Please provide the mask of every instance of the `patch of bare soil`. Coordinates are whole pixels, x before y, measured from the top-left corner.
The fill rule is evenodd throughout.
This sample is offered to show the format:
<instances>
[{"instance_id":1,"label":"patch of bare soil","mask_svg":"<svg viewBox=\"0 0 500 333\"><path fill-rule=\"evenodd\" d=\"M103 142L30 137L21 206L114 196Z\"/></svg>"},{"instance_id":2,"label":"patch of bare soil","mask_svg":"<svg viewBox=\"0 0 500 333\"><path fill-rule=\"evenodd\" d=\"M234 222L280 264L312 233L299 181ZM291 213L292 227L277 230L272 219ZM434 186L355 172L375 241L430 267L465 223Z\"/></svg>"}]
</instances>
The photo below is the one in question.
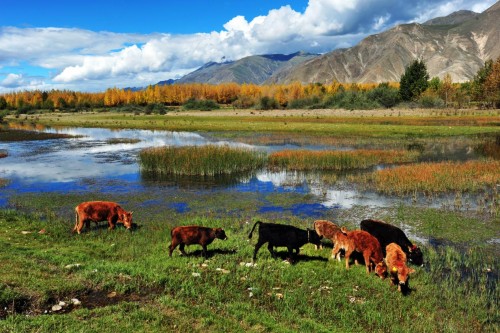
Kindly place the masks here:
<instances>
[{"instance_id":1,"label":"patch of bare soil","mask_svg":"<svg viewBox=\"0 0 500 333\"><path fill-rule=\"evenodd\" d=\"M93 309L118 304L122 302L133 302L142 303L149 302L159 295L163 294L163 288L148 288L139 292L134 292L122 294L113 291L91 290L78 294L73 294L57 298L53 298L41 305L37 305L38 303L36 300L27 298L19 298L8 304L0 304L0 320L5 319L8 315L21 314L31 316L41 315L62 314L68 313L79 308Z\"/></svg>"}]
</instances>

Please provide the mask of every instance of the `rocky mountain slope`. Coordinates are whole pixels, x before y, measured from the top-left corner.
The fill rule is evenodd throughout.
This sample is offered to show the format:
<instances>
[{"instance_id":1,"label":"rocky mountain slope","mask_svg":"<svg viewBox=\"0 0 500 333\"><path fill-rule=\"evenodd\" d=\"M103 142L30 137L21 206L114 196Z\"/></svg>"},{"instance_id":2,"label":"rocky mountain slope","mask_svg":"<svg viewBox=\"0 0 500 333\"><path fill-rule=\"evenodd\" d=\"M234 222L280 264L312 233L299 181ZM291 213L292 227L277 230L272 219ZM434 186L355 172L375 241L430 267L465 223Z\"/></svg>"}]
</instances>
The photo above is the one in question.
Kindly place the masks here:
<instances>
[{"instance_id":1,"label":"rocky mountain slope","mask_svg":"<svg viewBox=\"0 0 500 333\"><path fill-rule=\"evenodd\" d=\"M497 3L481 14L461 11L442 18L438 18L422 24L415 23L399 25L382 33L369 36L363 40L357 45L348 49L336 50L303 62L293 67L272 76L264 83L289 83L295 81L306 83L318 82L323 83L329 83L333 81L348 83L399 81L404 70L414 59L422 59L426 64L430 77L442 77L446 74L450 74L454 82L463 82L471 79L488 59L497 59L500 55L500 2Z\"/></svg>"},{"instance_id":2,"label":"rocky mountain slope","mask_svg":"<svg viewBox=\"0 0 500 333\"><path fill-rule=\"evenodd\" d=\"M308 60L318 55L302 52L298 52L293 54L287 55L276 54L272 55L258 55L246 57L239 60L220 63L212 62L206 64L195 71L188 74L175 82L177 83L184 83L199 82L215 84L226 82L247 83L261 84L274 74L283 70L287 70L304 61Z\"/></svg>"}]
</instances>

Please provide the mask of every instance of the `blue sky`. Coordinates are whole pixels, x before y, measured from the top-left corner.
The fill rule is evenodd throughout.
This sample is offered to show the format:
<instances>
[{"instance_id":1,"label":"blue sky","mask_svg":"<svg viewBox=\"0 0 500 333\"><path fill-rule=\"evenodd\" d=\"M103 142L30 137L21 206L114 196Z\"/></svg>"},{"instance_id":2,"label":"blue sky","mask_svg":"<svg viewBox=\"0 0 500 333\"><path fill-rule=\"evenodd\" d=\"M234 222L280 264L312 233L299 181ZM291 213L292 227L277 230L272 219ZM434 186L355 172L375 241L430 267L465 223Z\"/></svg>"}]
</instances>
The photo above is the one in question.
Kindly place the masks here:
<instances>
[{"instance_id":1,"label":"blue sky","mask_svg":"<svg viewBox=\"0 0 500 333\"><path fill-rule=\"evenodd\" d=\"M368 35L384 31L398 24L412 22L422 23L431 18L447 15L457 10L466 9L481 12L494 4L494 0L318 0L188 1L76 1L2 0L0 23L0 93L21 90L38 89L42 90L65 89L84 91L102 91L110 87L143 86L167 79L180 77L211 61L236 60L249 55L275 53L289 54L300 50L318 53L328 52L340 47L351 47Z\"/></svg>"}]
</instances>

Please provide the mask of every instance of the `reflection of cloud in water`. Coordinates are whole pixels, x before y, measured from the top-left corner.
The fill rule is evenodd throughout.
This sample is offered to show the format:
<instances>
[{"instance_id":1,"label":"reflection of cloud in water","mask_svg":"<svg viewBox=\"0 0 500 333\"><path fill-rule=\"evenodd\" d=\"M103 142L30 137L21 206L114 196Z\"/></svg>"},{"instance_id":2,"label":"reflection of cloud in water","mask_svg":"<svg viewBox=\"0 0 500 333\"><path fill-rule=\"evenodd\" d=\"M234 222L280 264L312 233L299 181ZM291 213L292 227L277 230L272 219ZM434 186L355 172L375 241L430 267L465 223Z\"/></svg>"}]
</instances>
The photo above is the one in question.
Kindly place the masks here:
<instances>
[{"instance_id":1,"label":"reflection of cloud in water","mask_svg":"<svg viewBox=\"0 0 500 333\"><path fill-rule=\"evenodd\" d=\"M252 147L248 145L221 141L212 141L196 133L141 130L114 130L95 128L63 128L61 129L48 129L47 132L78 136L77 138L37 141L23 141L15 143L0 143L0 149L8 149L10 156L2 160L0 174L4 177L21 180L25 183L32 184L39 182L65 182L76 181L82 178L111 178L126 174L138 173L137 155L140 150L148 147L171 146L202 145L210 144ZM137 143L125 143L111 144L106 141L110 139L138 139Z\"/></svg>"}]
</instances>

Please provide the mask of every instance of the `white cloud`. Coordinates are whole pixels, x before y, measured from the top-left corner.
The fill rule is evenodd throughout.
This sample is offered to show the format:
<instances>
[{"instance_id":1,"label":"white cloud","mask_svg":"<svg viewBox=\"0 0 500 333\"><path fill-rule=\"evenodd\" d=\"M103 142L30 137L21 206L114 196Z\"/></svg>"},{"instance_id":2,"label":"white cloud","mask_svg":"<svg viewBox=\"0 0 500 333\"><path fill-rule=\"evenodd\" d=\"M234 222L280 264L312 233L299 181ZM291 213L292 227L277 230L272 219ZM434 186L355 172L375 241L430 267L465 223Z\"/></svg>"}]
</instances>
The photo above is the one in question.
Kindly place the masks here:
<instances>
[{"instance_id":1,"label":"white cloud","mask_svg":"<svg viewBox=\"0 0 500 333\"><path fill-rule=\"evenodd\" d=\"M416 21L421 22L434 17L446 15L460 9L484 10L493 4L495 0L436 0L409 1L389 0L310 0L304 12L299 12L286 5L270 11L266 15L252 18L248 21L244 16L237 16L227 21L222 30L188 35L155 34L147 35L99 32L77 29L53 28L32 28L0 27L0 68L9 66L8 73L0 74L0 92L10 88L26 89L43 84L47 87L86 90L103 90L111 86L138 86L180 76L210 61L218 61L223 58L235 60L253 54L280 53L290 53L302 50L313 52L327 52L339 47L350 47L369 34L379 32L399 23ZM22 68L25 64L49 69L55 77L43 80L29 80ZM13 73L12 67L20 67L20 74Z\"/></svg>"}]
</instances>

